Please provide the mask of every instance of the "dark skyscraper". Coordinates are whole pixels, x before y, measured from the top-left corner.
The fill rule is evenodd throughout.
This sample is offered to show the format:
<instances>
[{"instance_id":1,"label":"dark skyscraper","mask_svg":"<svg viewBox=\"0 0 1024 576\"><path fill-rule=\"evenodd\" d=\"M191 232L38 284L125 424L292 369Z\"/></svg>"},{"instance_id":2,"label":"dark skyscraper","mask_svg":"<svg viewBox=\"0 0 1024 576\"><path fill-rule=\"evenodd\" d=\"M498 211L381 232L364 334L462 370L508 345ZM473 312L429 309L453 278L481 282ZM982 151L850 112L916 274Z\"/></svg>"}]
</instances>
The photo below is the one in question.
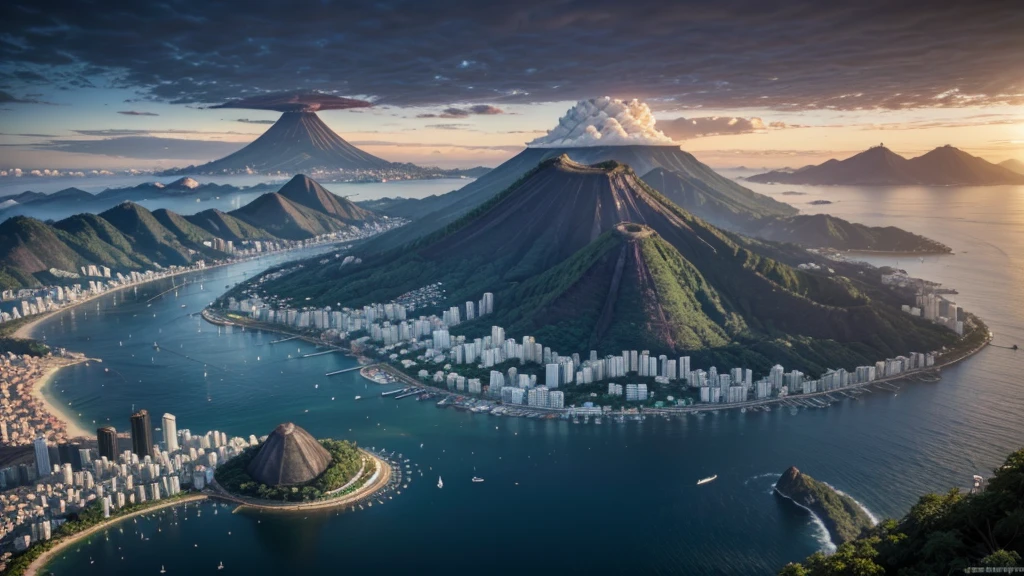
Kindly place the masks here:
<instances>
[{"instance_id":1,"label":"dark skyscraper","mask_svg":"<svg viewBox=\"0 0 1024 576\"><path fill-rule=\"evenodd\" d=\"M115 428L111 426L105 426L97 430L98 449L100 457L106 457L112 461L116 461L119 452L117 434Z\"/></svg>"},{"instance_id":2,"label":"dark skyscraper","mask_svg":"<svg viewBox=\"0 0 1024 576\"><path fill-rule=\"evenodd\" d=\"M149 414L147 410L143 409L131 416L131 429L132 449L135 454L137 454L140 460L147 456L153 457L153 448L151 422Z\"/></svg>"}]
</instances>

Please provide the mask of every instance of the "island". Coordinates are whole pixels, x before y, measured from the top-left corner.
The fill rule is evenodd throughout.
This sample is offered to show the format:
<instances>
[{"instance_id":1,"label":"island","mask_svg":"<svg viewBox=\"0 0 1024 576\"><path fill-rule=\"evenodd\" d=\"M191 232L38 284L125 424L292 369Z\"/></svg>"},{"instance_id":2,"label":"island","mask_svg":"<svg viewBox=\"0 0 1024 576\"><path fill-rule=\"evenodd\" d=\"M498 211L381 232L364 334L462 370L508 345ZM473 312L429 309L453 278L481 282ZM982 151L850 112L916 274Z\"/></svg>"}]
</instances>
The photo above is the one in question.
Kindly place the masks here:
<instances>
[{"instance_id":1,"label":"island","mask_svg":"<svg viewBox=\"0 0 1024 576\"><path fill-rule=\"evenodd\" d=\"M216 469L215 482L212 487L216 496L247 506L282 510L347 505L372 494L388 483L390 467L377 457L360 449L352 442L329 439L315 440L307 431L293 423L281 423L261 444L250 447Z\"/></svg>"},{"instance_id":2,"label":"island","mask_svg":"<svg viewBox=\"0 0 1024 576\"><path fill-rule=\"evenodd\" d=\"M838 546L854 539L873 526L872 520L860 505L850 497L839 492L830 486L802 473L795 467L789 467L775 484L775 492L809 511L821 520L828 532L833 543Z\"/></svg>"}]
</instances>

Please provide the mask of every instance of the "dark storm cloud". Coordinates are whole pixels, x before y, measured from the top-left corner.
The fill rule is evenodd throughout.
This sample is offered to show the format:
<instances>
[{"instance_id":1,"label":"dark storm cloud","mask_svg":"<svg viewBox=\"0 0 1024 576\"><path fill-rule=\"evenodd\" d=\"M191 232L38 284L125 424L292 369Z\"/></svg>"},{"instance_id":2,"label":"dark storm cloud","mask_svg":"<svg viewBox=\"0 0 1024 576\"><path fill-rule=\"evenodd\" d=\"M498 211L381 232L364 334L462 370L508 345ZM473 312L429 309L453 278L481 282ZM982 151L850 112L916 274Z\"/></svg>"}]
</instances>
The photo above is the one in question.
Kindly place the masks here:
<instances>
[{"instance_id":1,"label":"dark storm cloud","mask_svg":"<svg viewBox=\"0 0 1024 576\"><path fill-rule=\"evenodd\" d=\"M117 113L119 114L133 116L160 116L156 113L139 111L130 110L128 111L118 111Z\"/></svg>"},{"instance_id":2,"label":"dark storm cloud","mask_svg":"<svg viewBox=\"0 0 1024 576\"><path fill-rule=\"evenodd\" d=\"M28 96L21 98L17 97L5 91L0 91L0 104L44 104L51 105L51 103L42 101L35 98L36 97Z\"/></svg>"},{"instance_id":3,"label":"dark storm cloud","mask_svg":"<svg viewBox=\"0 0 1024 576\"><path fill-rule=\"evenodd\" d=\"M480 104L464 108L450 107L445 109L439 113L426 113L417 115L417 118L436 118L455 119L466 118L472 115L496 115L505 114L505 111L492 105Z\"/></svg>"},{"instance_id":4,"label":"dark storm cloud","mask_svg":"<svg viewBox=\"0 0 1024 576\"><path fill-rule=\"evenodd\" d=\"M137 159L160 159L183 160L216 158L228 155L242 148L246 143L215 142L146 136L124 136L97 140L55 140L33 146L38 149L83 154L90 154Z\"/></svg>"},{"instance_id":5,"label":"dark storm cloud","mask_svg":"<svg viewBox=\"0 0 1024 576\"><path fill-rule=\"evenodd\" d=\"M60 86L80 84L99 72L146 98L185 104L210 104L277 91L304 89L355 95L398 106L444 106L452 102L530 103L572 100L603 95L644 98L658 109L693 107L750 107L795 110L830 107L845 109L1024 103L1024 13L1018 0L865 0L854 2L734 0L710 1L527 0L484 2L473 0L388 0L340 3L318 0L238 4L183 0L151 2L56 0L7 0L0 30L0 75L11 87L19 84L14 70L30 70Z\"/></svg>"}]
</instances>

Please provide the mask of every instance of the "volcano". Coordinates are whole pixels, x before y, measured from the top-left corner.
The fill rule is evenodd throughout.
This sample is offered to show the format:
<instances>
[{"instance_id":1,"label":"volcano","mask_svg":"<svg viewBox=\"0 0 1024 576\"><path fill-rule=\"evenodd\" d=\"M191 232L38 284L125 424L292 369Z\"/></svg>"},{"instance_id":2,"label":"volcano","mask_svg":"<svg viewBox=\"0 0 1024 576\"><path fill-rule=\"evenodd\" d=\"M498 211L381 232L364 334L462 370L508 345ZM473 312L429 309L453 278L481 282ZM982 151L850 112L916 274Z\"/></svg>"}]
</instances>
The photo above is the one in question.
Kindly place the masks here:
<instances>
[{"instance_id":1,"label":"volcano","mask_svg":"<svg viewBox=\"0 0 1024 576\"><path fill-rule=\"evenodd\" d=\"M367 257L356 267L310 267L267 284L270 292L311 304L355 306L391 300L408 291L439 281L445 285L449 302L467 301L489 291L501 305L478 323L481 333L494 325L504 326L510 335L532 335L553 348L568 352L596 350L603 354L634 348L689 353L707 363L757 366L766 370L776 362L822 371L822 358L864 363L916 349L934 349L950 339L943 329L921 323L901 312L895 298L877 286L837 277L814 275L792 268L773 257L784 249L727 233L692 215L646 184L630 167L613 161L586 166L563 155L541 162L512 185L461 218L397 251ZM472 323L467 323L467 336L475 336Z\"/></svg>"},{"instance_id":2,"label":"volcano","mask_svg":"<svg viewBox=\"0 0 1024 576\"><path fill-rule=\"evenodd\" d=\"M324 171L353 171L382 169L390 167L392 163L368 153L347 142L325 124L314 111L301 110L284 112L278 121L260 137L239 151L221 159L193 168L181 171L196 174L231 173L249 171L264 173L278 172L292 174L299 172Z\"/></svg>"},{"instance_id":3,"label":"volcano","mask_svg":"<svg viewBox=\"0 0 1024 576\"><path fill-rule=\"evenodd\" d=\"M369 249L384 250L394 248L446 226L506 189L540 163L565 155L575 162L587 165L613 161L629 165L638 175L660 170L657 176L672 183L673 187L666 194L678 192L678 197L670 196L677 204L692 209L696 215L727 227L740 227L750 220L770 216L791 216L798 211L792 207L749 190L722 176L676 145L617 145L613 146L547 147L530 147L459 190L447 194L402 202L383 210L384 214L412 219L412 223L371 241ZM688 189L700 194L700 202L687 204L686 196L694 196ZM731 214L729 219L716 217Z\"/></svg>"}]
</instances>

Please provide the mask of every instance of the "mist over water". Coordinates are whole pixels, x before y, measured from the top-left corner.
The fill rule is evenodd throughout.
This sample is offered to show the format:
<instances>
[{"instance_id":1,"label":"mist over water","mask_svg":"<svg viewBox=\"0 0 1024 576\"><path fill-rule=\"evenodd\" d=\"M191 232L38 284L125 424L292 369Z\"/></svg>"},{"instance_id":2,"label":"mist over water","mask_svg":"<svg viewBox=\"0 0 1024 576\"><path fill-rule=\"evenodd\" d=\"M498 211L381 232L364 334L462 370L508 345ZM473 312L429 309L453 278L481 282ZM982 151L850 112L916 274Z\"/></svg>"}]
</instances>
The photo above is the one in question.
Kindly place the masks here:
<instances>
[{"instance_id":1,"label":"mist over water","mask_svg":"<svg viewBox=\"0 0 1024 576\"><path fill-rule=\"evenodd\" d=\"M37 332L49 342L105 360L61 371L47 391L89 429L109 423L126 430L131 407L175 413L180 429L225 431L230 435L266 434L280 422L293 421L317 436L344 438L404 453L425 471L393 500L353 513L322 512L296 516L239 513L207 503L169 510L112 529L74 547L48 567L58 575L155 574L165 564L168 574L213 573L221 560L229 573L299 573L365 569L391 574L443 569L456 573L589 572L593 573L772 574L784 565L824 547L820 530L805 511L770 493L777 476L791 464L857 499L877 517L901 516L921 493L968 486L975 472L988 476L1008 453L1024 445L1024 400L1019 377L1024 353L990 347L964 363L945 370L938 384L904 384L897 394L879 391L823 409L743 414L731 411L671 420L649 418L642 423L590 425L493 417L438 409L432 403L379 397L382 388L350 373L325 378L324 373L356 364L339 353L295 360L313 347L294 341L274 345L275 334L220 330L191 316L226 288L270 263L263 260L217 269L146 307L145 301L170 286L170 280L111 296L48 320ZM743 184L810 212L824 211L865 224L899 226L950 244L956 255L919 258L864 257L872 263L893 265L960 290L957 301L984 319L996 335L996 344L1024 344L1024 296L1021 292L1024 237L1024 187L874 189ZM806 204L819 197L836 203L822 207ZM698 487L696 480L714 474L718 480ZM786 190L806 191L804 196L781 195ZM436 489L437 475L444 476L445 489Z\"/></svg>"}]
</instances>

